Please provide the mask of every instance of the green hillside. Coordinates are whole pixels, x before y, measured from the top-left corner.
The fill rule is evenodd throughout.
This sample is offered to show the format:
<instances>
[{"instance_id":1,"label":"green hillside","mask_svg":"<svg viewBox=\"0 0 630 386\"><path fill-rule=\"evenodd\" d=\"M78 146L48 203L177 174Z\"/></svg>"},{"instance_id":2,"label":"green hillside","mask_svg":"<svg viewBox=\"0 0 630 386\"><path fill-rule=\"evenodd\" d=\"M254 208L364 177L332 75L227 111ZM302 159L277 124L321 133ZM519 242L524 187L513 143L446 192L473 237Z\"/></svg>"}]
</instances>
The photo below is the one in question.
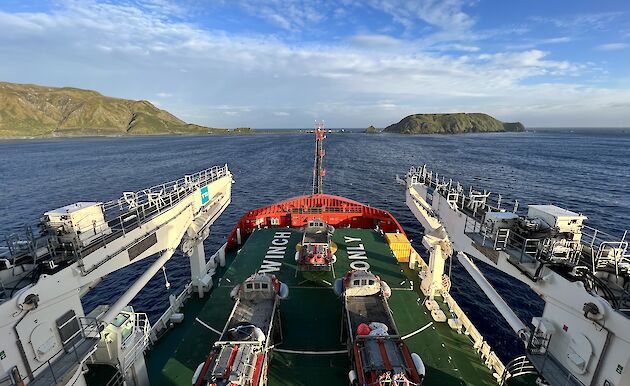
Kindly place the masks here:
<instances>
[{"instance_id":1,"label":"green hillside","mask_svg":"<svg viewBox=\"0 0 630 386\"><path fill-rule=\"evenodd\" d=\"M453 134L475 132L496 132L511 131L518 132L523 131L526 129L521 122L508 123L504 123L489 115L481 113L449 113L445 114L416 114L405 117L400 122L391 125L385 128L384 132L408 134Z\"/></svg>"},{"instance_id":2,"label":"green hillside","mask_svg":"<svg viewBox=\"0 0 630 386\"><path fill-rule=\"evenodd\" d=\"M211 128L186 123L170 113L157 107L145 100L135 101L104 96L96 91L66 87L60 88L0 82L0 137L70 136L93 135L138 135L143 134L223 132L228 130Z\"/></svg>"}]
</instances>

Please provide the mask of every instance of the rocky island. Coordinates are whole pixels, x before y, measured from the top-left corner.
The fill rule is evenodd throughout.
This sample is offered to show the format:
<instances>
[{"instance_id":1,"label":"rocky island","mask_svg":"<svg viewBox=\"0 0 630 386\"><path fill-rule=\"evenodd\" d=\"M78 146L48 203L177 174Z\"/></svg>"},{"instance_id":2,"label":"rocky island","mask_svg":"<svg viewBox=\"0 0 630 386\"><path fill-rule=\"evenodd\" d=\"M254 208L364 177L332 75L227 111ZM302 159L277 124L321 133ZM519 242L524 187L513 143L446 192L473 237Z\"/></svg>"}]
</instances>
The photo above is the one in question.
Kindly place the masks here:
<instances>
[{"instance_id":1,"label":"rocky island","mask_svg":"<svg viewBox=\"0 0 630 386\"><path fill-rule=\"evenodd\" d=\"M523 132L525 128L522 123L518 122L509 123L500 121L489 115L482 113L445 113L443 114L416 114L407 116L400 121L385 128L383 132L407 134L454 134L476 132Z\"/></svg>"},{"instance_id":2,"label":"rocky island","mask_svg":"<svg viewBox=\"0 0 630 386\"><path fill-rule=\"evenodd\" d=\"M133 135L191 133L227 133L228 129L219 129L186 123L172 114L159 108L145 100L129 100L105 96L95 91L68 87L59 88L34 85L0 82L0 137L84 136L95 135Z\"/></svg>"}]
</instances>

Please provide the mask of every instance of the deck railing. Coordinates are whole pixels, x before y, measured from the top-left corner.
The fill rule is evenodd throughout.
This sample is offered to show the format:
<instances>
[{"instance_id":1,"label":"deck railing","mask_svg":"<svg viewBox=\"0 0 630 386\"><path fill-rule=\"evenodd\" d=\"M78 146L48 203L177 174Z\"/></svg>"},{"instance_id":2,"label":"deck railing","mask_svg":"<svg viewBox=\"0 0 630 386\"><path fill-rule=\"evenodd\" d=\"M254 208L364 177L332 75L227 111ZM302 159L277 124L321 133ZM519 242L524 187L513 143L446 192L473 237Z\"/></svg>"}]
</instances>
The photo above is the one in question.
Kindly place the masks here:
<instances>
[{"instance_id":1,"label":"deck railing","mask_svg":"<svg viewBox=\"0 0 630 386\"><path fill-rule=\"evenodd\" d=\"M80 327L77 332L68 338L63 343L65 346L44 363L38 367L32 370L33 374L38 373L29 384L34 385L47 385L60 383L74 370L75 366L80 366L85 360L96 348L97 343L100 338L100 331L98 321L94 318L75 316L79 323Z\"/></svg>"},{"instance_id":2,"label":"deck railing","mask_svg":"<svg viewBox=\"0 0 630 386\"><path fill-rule=\"evenodd\" d=\"M171 316L179 310L179 309L190 296L193 290L192 282L189 282L177 296L171 294L170 305L156 322L152 326L149 333L149 338L152 343L158 341L162 334L169 328Z\"/></svg>"},{"instance_id":3,"label":"deck railing","mask_svg":"<svg viewBox=\"0 0 630 386\"><path fill-rule=\"evenodd\" d=\"M452 313L457 317L462 324L462 328L473 344L473 348L479 353L485 364L489 368L493 370L496 374L495 378L499 381L502 378L505 371L505 366L492 349L490 345L479 331L450 294L446 292L442 294L444 299Z\"/></svg>"},{"instance_id":4,"label":"deck railing","mask_svg":"<svg viewBox=\"0 0 630 386\"><path fill-rule=\"evenodd\" d=\"M124 373L134 364L138 357L142 356L150 341L150 331L151 329L148 317L145 313L134 313L135 321L134 330L135 341L132 347L126 350L127 351L120 365L123 373ZM136 334L140 334L139 338Z\"/></svg>"},{"instance_id":5,"label":"deck railing","mask_svg":"<svg viewBox=\"0 0 630 386\"><path fill-rule=\"evenodd\" d=\"M507 364L504 372L500 382L501 386L505 385L508 379L517 377L525 375L531 375L538 374L538 372L533 364L529 360L527 356L523 355L515 358Z\"/></svg>"},{"instance_id":6,"label":"deck railing","mask_svg":"<svg viewBox=\"0 0 630 386\"><path fill-rule=\"evenodd\" d=\"M510 246L511 261L520 264L551 257L551 251L555 251L555 245L544 245L542 239L529 239L508 228L500 229L496 232L489 230L484 223L486 214L490 212L501 212L510 211L515 213L519 212L519 204L516 199L512 204L503 200L500 194L494 195L490 192L484 191L480 193L471 187L466 195L463 185L442 179L422 166L418 168L411 168L407 175L408 182L412 184L423 184L428 188L433 189L447 199L452 209L461 211L466 216L464 224L464 233L480 235L482 245L498 250L507 250ZM580 241L565 241L567 251L565 256L559 256L554 252L553 260L563 260L570 264L585 263L590 269L592 274L604 268L614 267L615 274L619 276L621 269L630 269L630 247L627 230L619 237L589 226L585 225L580 229Z\"/></svg>"},{"instance_id":7,"label":"deck railing","mask_svg":"<svg viewBox=\"0 0 630 386\"><path fill-rule=\"evenodd\" d=\"M440 291L441 295L451 311L462 324L463 331L468 336L472 343L473 348L479 353L486 366L491 369L497 374L495 377L499 382L502 378L505 371L505 366L481 334L461 308L453 297L446 291ZM429 272L429 267L419 253L412 246L411 253L417 257L416 261L421 271Z\"/></svg>"},{"instance_id":8,"label":"deck railing","mask_svg":"<svg viewBox=\"0 0 630 386\"><path fill-rule=\"evenodd\" d=\"M102 204L103 213L105 218L103 222L93 224L90 237L87 245L77 239L72 242L61 245L56 245L54 235L45 234L35 235L30 226L25 227L24 234L13 233L5 238L9 253L8 259L14 266L17 258L26 255L31 255L34 262L37 257L47 255L55 257L80 259L114 239L122 236L151 219L163 213L183 200L199 188L230 174L227 164L222 166L214 166L191 175L187 175L179 179L135 192L124 192L122 197Z\"/></svg>"}]
</instances>

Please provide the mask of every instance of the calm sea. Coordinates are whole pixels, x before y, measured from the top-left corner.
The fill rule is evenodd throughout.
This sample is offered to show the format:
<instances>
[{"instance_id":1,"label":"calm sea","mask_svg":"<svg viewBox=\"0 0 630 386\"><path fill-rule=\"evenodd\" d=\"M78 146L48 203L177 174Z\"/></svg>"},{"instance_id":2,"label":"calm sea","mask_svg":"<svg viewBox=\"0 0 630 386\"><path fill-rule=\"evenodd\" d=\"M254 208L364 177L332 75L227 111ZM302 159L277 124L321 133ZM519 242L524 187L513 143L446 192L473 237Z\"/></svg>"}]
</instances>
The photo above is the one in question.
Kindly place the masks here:
<instances>
[{"instance_id":1,"label":"calm sea","mask_svg":"<svg viewBox=\"0 0 630 386\"><path fill-rule=\"evenodd\" d=\"M617 234L630 227L630 134L626 131L542 131L522 133L480 134L449 136L416 136L352 134L331 134L326 141L326 166L325 191L390 210L408 232L416 245L420 245L419 227L404 203L404 191L395 182L395 175L405 173L409 166L426 163L440 174L479 188L503 193L505 197L518 198L523 203L554 203L588 215L589 224ZM250 136L180 136L9 141L0 141L0 235L16 231L25 223L34 222L46 211L74 202L116 199L124 191L131 191L168 181L210 166L228 163L236 182L233 188L233 203L214 226L205 250L210 255L220 246L239 217L247 210L310 192L314 146L312 135L269 134ZM454 284L453 295L501 357L506 360L523 351L508 327L460 265L454 263L452 270ZM491 269L487 269L493 283L525 321L542 312L542 302L527 288ZM109 276L83 299L86 310L107 302L125 290L151 261L144 261ZM147 312L154 321L168 305L164 277L160 272L133 302L135 309ZM189 275L186 259L176 255L167 265L167 274L173 289L183 287Z\"/></svg>"}]
</instances>

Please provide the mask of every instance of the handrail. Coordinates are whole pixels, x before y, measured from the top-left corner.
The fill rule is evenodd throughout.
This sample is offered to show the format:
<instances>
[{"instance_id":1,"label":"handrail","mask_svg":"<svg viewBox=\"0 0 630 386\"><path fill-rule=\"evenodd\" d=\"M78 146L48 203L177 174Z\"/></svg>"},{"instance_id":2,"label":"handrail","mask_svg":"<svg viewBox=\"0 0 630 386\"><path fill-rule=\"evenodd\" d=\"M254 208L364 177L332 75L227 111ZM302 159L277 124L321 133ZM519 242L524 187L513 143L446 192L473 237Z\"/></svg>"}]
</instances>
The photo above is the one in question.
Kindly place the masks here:
<instances>
[{"instance_id":1,"label":"handrail","mask_svg":"<svg viewBox=\"0 0 630 386\"><path fill-rule=\"evenodd\" d=\"M505 370L501 378L500 385L503 386L508 379L524 375L535 374L539 374L536 368L529 360L526 355L522 355L513 359L505 366Z\"/></svg>"},{"instance_id":2,"label":"handrail","mask_svg":"<svg viewBox=\"0 0 630 386\"><path fill-rule=\"evenodd\" d=\"M137 336L135 338L137 339L131 348L129 348L123 359L121 368L123 373L130 367L133 365L138 357L143 354L150 340L149 338L151 329L148 317L145 313L134 313L135 320L134 329L135 334L140 332L141 336L139 340Z\"/></svg>"},{"instance_id":3,"label":"handrail","mask_svg":"<svg viewBox=\"0 0 630 386\"><path fill-rule=\"evenodd\" d=\"M586 233L582 233L581 241L571 240L555 241L551 244L543 244L544 239L532 238L527 238L513 231L509 228L500 228L494 231L490 232L483 220L476 217L466 216L464 223L464 233L483 235L482 246L485 246L487 241L497 250L506 250L509 246L520 252L514 257L513 252L509 252L520 264L553 257L556 261L562 259L572 263L577 263L581 255L588 258L590 252L592 263L591 271L595 272L609 264L613 267L618 275L620 265L626 264L630 266L630 256L628 252L629 243L625 239L625 233L621 240L609 241L608 237L614 237L596 229L584 226ZM566 249L563 256L556 251ZM608 257L606 253L611 253L613 257Z\"/></svg>"},{"instance_id":4,"label":"handrail","mask_svg":"<svg viewBox=\"0 0 630 386\"><path fill-rule=\"evenodd\" d=\"M228 169L227 164L220 166L215 166L181 178L134 192L125 192L122 197L107 202L103 204L106 209L117 207L121 208L127 205L128 210L134 208L140 204L159 201L159 197L153 196L156 194L173 193L177 194L180 189L189 187L195 189L200 187L204 184L215 181L228 174Z\"/></svg>"},{"instance_id":5,"label":"handrail","mask_svg":"<svg viewBox=\"0 0 630 386\"><path fill-rule=\"evenodd\" d=\"M461 322L465 333L471 340L475 349L485 361L486 366L492 369L498 375L497 380L500 381L504 375L506 367L491 348L491 346L485 340L483 336L474 325L455 300L449 293L443 292L442 296L453 313Z\"/></svg>"},{"instance_id":6,"label":"handrail","mask_svg":"<svg viewBox=\"0 0 630 386\"><path fill-rule=\"evenodd\" d=\"M511 201L505 200L502 195L484 190L475 190L472 185L469 187L467 196L464 185L451 179L447 181L444 176L440 179L437 173L429 170L426 165L415 167L411 167L407 174L407 180L414 184L423 184L433 189L447 198L450 193L462 198L461 202L457 202L458 209L464 211L474 195L486 196L483 202L483 206L477 210L489 212L508 211L515 213L520 212L519 208L520 204L518 200ZM583 244L590 244L592 239L597 247L601 242L608 241L613 242L624 241L625 236L621 238L584 224L582 231Z\"/></svg>"},{"instance_id":7,"label":"handrail","mask_svg":"<svg viewBox=\"0 0 630 386\"><path fill-rule=\"evenodd\" d=\"M103 204L106 214L110 208L116 208L118 213L117 217L106 219L103 223L95 224L95 235L103 232L111 228L110 224L114 226L120 226L123 234L128 227L135 227L148 218L155 217L180 202L201 186L215 181L228 174L227 165L221 167L214 167L195 174L188 178L183 178L137 192L125 192L125 196L107 203ZM125 226L129 221L135 219L134 223ZM203 178L194 177L198 175L203 175ZM96 227L99 227L100 232L96 232ZM159 194L159 197L155 197L154 194ZM130 198L131 193L134 197ZM158 188L161 189L156 193Z\"/></svg>"},{"instance_id":8,"label":"handrail","mask_svg":"<svg viewBox=\"0 0 630 386\"><path fill-rule=\"evenodd\" d=\"M74 352L75 356L74 364L81 365L83 359L78 357L77 350L78 344L83 343L87 339L93 339L95 347L100 337L100 331L98 327L98 321L94 318L84 316L75 318L79 321L79 329L78 331L83 339L73 343L70 349L63 347L44 363L31 371L35 373L44 368L40 375L48 369L56 383L56 377L54 371L53 364L57 358L61 356L60 354L67 354L70 352ZM39 375L36 375L35 378L36 380Z\"/></svg>"},{"instance_id":9,"label":"handrail","mask_svg":"<svg viewBox=\"0 0 630 386\"><path fill-rule=\"evenodd\" d=\"M114 374L106 384L105 386L113 386L124 385L124 378L119 368L116 368L116 372Z\"/></svg>"},{"instance_id":10,"label":"handrail","mask_svg":"<svg viewBox=\"0 0 630 386\"><path fill-rule=\"evenodd\" d=\"M203 186L229 175L229 170L226 164L222 166L215 166L170 182L155 186L135 192L125 192L121 198L103 203L104 221L93 224L91 237L89 245L83 245L78 239L68 244L68 253L78 259L85 255L84 250L90 251L95 245L105 245L107 239L118 237L125 234L139 226L147 220L164 212L186 198L192 193ZM50 239L51 235L44 233L36 237L32 233L31 228L27 227L24 235L13 233L4 239L9 249L10 257L32 254L35 259L39 247L34 246L41 238ZM40 246L46 248L50 254L54 252L49 244ZM11 247L16 245L18 249Z\"/></svg>"},{"instance_id":11,"label":"handrail","mask_svg":"<svg viewBox=\"0 0 630 386\"><path fill-rule=\"evenodd\" d=\"M0 386L15 386L14 380L13 379L11 375L9 374L4 377L0 378Z\"/></svg>"}]
</instances>

